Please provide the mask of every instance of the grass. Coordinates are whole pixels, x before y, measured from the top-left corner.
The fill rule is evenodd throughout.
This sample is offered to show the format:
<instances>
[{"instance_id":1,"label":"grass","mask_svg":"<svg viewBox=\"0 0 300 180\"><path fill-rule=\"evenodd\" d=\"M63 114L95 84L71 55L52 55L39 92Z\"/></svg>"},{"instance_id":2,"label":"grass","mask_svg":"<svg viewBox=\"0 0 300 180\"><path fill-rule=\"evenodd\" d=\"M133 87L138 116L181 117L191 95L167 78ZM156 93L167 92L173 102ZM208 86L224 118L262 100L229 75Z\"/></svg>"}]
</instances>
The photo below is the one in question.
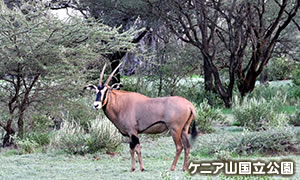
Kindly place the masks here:
<instances>
[{"instance_id":1,"label":"grass","mask_svg":"<svg viewBox=\"0 0 300 180\"><path fill-rule=\"evenodd\" d=\"M204 177L199 175L191 176L186 172L182 172L181 170L183 162L183 153L182 153L174 172L168 172L175 154L175 147L171 137L165 136L161 136L154 140L146 136L142 136L141 139L142 155L145 166L145 172L139 172L139 164L137 163L137 171L132 173L129 170L131 166L130 156L128 144L122 144L123 147L121 152L113 156L106 154L94 154L83 156L72 156L59 152L54 152L31 154L24 154L20 155L17 150L8 150L0 152L0 179L44 179L67 179L65 180L73 179L78 180L82 179L86 180L91 179L144 179L203 179L275 179L286 179L282 177L274 177L270 176L264 177L252 177L248 178L239 176L235 177L228 177L221 174L217 176L210 176ZM264 157L261 155L254 155L249 157L241 157L237 156L233 159L247 159L256 160L258 159L267 161L272 160L287 159L293 159L296 163L296 174L292 177L295 179L300 179L300 156L290 155L291 156ZM216 157L212 157L204 154L199 154L191 153L190 160L216 160ZM232 133L238 135L241 130L227 127L225 130L219 130L223 132ZM198 138L196 143L200 143L201 139L206 138L204 134L203 136Z\"/></svg>"},{"instance_id":2,"label":"grass","mask_svg":"<svg viewBox=\"0 0 300 180\"><path fill-rule=\"evenodd\" d=\"M286 105L288 106L284 106L281 111L285 113L291 114L296 112L297 108L296 106L290 106Z\"/></svg>"},{"instance_id":3,"label":"grass","mask_svg":"<svg viewBox=\"0 0 300 180\"><path fill-rule=\"evenodd\" d=\"M286 113L291 114L296 112L297 108L296 106L286 105L281 109L281 113L282 112ZM221 112L225 115L231 115L232 113L232 109L230 108L225 108L221 109Z\"/></svg>"}]
</instances>

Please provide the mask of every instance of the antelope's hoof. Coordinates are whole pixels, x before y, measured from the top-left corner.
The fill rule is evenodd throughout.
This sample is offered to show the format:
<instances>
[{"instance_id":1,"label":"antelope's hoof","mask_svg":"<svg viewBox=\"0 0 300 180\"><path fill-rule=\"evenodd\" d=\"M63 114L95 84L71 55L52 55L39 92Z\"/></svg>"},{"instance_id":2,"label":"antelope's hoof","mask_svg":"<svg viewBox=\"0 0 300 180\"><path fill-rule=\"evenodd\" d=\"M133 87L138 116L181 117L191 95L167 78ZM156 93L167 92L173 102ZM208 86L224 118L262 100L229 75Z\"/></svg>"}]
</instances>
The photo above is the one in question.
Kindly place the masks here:
<instances>
[{"instance_id":1,"label":"antelope's hoof","mask_svg":"<svg viewBox=\"0 0 300 180\"><path fill-rule=\"evenodd\" d=\"M140 171L143 172L144 170L144 168L141 168Z\"/></svg>"},{"instance_id":2,"label":"antelope's hoof","mask_svg":"<svg viewBox=\"0 0 300 180\"><path fill-rule=\"evenodd\" d=\"M134 172L135 170L135 168L131 168L130 172Z\"/></svg>"},{"instance_id":3,"label":"antelope's hoof","mask_svg":"<svg viewBox=\"0 0 300 180\"><path fill-rule=\"evenodd\" d=\"M170 171L174 171L175 167L173 168L174 167L170 168Z\"/></svg>"}]
</instances>

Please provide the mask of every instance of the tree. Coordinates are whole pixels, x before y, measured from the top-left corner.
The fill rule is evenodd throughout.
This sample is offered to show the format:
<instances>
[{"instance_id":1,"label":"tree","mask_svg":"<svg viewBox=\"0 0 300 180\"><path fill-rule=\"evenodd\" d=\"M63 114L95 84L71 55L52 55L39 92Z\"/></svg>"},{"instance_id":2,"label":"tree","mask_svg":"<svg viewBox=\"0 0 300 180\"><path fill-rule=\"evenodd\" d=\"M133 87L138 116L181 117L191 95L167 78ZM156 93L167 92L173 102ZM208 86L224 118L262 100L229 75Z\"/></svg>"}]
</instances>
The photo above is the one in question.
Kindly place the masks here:
<instances>
[{"instance_id":1,"label":"tree","mask_svg":"<svg viewBox=\"0 0 300 180\"><path fill-rule=\"evenodd\" d=\"M281 35L286 27L292 22L298 11L300 4L299 0L284 0L280 1L274 0L273 2L267 3L261 0L254 1L256 2L246 4L247 11L248 17L247 15L246 21L250 39L251 45L251 55L247 63L246 67L243 68L242 64L239 65L238 73L237 74L239 79L238 84L238 88L240 93L243 97L254 89L257 78L262 72L265 66L269 61L274 50L279 41ZM272 12L272 8L275 8L275 12L269 15L268 12ZM274 2L276 5L271 6Z\"/></svg>"},{"instance_id":2,"label":"tree","mask_svg":"<svg viewBox=\"0 0 300 180\"><path fill-rule=\"evenodd\" d=\"M25 118L24 117L28 109L38 106L49 105L48 101L52 98L63 95L63 90L71 88L75 91L78 86L82 69L84 69L84 63L83 59L99 59L99 53L103 54L107 54L124 49L132 49L135 45L130 42L137 32L134 27L120 34L118 28L113 28L98 22L92 19L85 20L78 18L74 18L65 23L59 20L48 13L48 9L41 3L27 2L22 2L22 6L9 9L1 0L0 5L0 73L0 106L6 108L1 108L1 115L0 125L6 132L3 142L3 146L7 146L12 145L11 136L17 133L19 137L23 137L24 133Z\"/></svg>"},{"instance_id":3,"label":"tree","mask_svg":"<svg viewBox=\"0 0 300 180\"><path fill-rule=\"evenodd\" d=\"M141 16L144 9L146 7L142 1L135 1L129 0L117 1L117 2L109 0L100 1L94 0L79 0L63 1L51 0L50 8L54 10L57 9L62 9L71 8L79 11L86 18L91 17L103 21L107 25L114 27L119 27L119 33L126 31L136 24L136 20L142 21L146 21L144 20L150 17L146 16ZM120 61L126 54L130 49L125 48L120 51L116 51L110 54L106 54L105 57L108 58L111 63L111 69L113 70L119 65ZM148 31L148 26L141 31L137 33L131 43L137 43L146 35ZM119 68L116 72L116 74L112 80L112 84L120 82L120 75Z\"/></svg>"},{"instance_id":4,"label":"tree","mask_svg":"<svg viewBox=\"0 0 300 180\"><path fill-rule=\"evenodd\" d=\"M156 13L165 21L167 27L182 41L190 44L199 49L203 59L203 68L205 83L205 90L210 91L216 90L216 91L224 101L226 107L230 107L232 102L232 93L234 82L234 71L230 71L230 81L228 86L222 83L219 73L219 69L220 61L215 61L220 58L219 54L220 44L218 41L216 32L218 28L217 22L221 21L220 13L214 8L221 6L221 1L214 4L208 1L170 1L166 0L153 3L152 1L147 1L154 11ZM236 64L232 63L230 68L233 69Z\"/></svg>"},{"instance_id":5,"label":"tree","mask_svg":"<svg viewBox=\"0 0 300 180\"><path fill-rule=\"evenodd\" d=\"M281 3L276 2L267 7L272 7L275 12L270 17L271 11L266 9L266 3L260 0L254 1L240 1L234 0L229 2L212 0L208 1L195 0L177 1L162 0L160 1L153 1L145 0L157 15L161 17L169 29L179 38L183 41L197 47L202 55L204 64L203 67L205 83L205 90L212 91L215 87L216 91L223 100L226 107L230 107L232 100L232 93L236 77L238 78L238 88L242 96L244 96L253 90L257 76L261 73L264 66L270 58L278 39L285 28L289 25L299 8L299 1L291 0L286 0ZM229 76L229 83L222 82L219 70L227 67ZM243 60L248 58L247 50L252 51L248 63Z\"/></svg>"},{"instance_id":6,"label":"tree","mask_svg":"<svg viewBox=\"0 0 300 180\"><path fill-rule=\"evenodd\" d=\"M237 82L238 89L242 97L253 90L257 78L261 73L263 68L269 60L277 45L282 45L282 38L284 31L291 23L296 26L289 26L295 29L300 28L295 19L299 6L299 1L295 0L286 0L282 1L272 0L267 1L257 0L253 1L241 0L222 1L212 0L205 1L197 0L147 0L139 1L135 0L115 1L106 0L102 1L88 0L90 1L79 1L78 6L86 8L91 15L103 19L106 23L122 25L125 27L129 27L132 20L140 16L142 24L149 29L153 30L152 34L158 36L162 35L159 31L155 31L156 28L165 26L181 41L188 43L199 49L199 53L203 57L198 62L203 62L203 68L205 83L205 90L217 93L223 100L226 107L230 107L232 102L232 94L235 83ZM115 60L122 57L127 53L117 53L108 58ZM220 74L220 70L226 69L229 81L225 80Z\"/></svg>"}]
</instances>

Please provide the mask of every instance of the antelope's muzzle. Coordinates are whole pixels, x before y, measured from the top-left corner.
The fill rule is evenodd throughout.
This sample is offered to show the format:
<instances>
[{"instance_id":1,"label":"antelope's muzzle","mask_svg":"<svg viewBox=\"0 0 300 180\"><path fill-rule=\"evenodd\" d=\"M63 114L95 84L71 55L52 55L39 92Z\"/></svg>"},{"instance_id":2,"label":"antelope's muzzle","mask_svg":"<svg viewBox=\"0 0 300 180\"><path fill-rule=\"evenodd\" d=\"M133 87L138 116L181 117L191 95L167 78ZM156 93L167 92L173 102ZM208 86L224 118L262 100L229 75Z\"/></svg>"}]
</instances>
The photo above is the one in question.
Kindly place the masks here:
<instances>
[{"instance_id":1,"label":"antelope's muzzle","mask_svg":"<svg viewBox=\"0 0 300 180\"><path fill-rule=\"evenodd\" d=\"M99 101L95 101L93 107L95 110L98 110L102 108L102 103Z\"/></svg>"}]
</instances>

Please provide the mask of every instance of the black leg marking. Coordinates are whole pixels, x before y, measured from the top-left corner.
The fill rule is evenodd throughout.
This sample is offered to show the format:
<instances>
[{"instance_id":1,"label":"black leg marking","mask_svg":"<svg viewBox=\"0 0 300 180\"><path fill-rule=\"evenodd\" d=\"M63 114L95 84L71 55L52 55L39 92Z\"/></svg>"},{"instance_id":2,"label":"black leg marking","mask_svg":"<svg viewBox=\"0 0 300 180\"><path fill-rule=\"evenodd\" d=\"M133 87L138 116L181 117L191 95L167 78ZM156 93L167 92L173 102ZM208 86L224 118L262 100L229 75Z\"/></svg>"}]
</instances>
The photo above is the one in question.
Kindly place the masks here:
<instances>
[{"instance_id":1,"label":"black leg marking","mask_svg":"<svg viewBox=\"0 0 300 180\"><path fill-rule=\"evenodd\" d=\"M134 135L131 136L130 149L132 149L133 150L137 144L140 144L139 139L139 138Z\"/></svg>"}]
</instances>

